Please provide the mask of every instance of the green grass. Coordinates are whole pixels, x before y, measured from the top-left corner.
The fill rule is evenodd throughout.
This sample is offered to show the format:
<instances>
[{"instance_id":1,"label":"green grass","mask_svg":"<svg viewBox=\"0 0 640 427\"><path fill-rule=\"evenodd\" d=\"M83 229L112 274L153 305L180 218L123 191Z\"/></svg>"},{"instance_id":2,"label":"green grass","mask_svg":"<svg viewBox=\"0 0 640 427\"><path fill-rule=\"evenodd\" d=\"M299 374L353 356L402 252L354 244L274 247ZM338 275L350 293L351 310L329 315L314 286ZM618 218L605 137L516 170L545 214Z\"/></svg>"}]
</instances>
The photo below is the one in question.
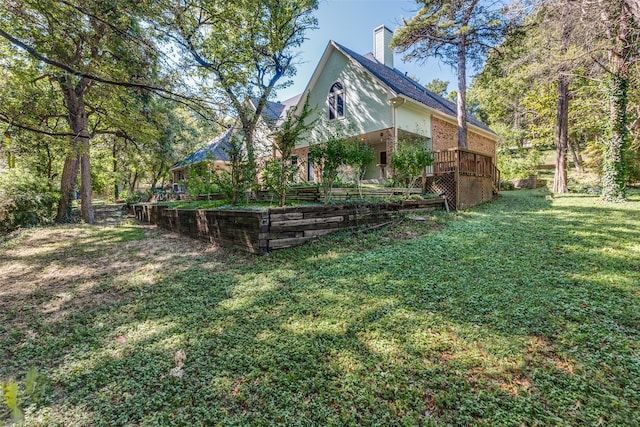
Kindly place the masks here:
<instances>
[{"instance_id":1,"label":"green grass","mask_svg":"<svg viewBox=\"0 0 640 427\"><path fill-rule=\"evenodd\" d=\"M552 198L543 190L505 192L499 200L460 214L437 213L425 222L406 221L398 228L357 235L343 234L259 258L202 252L175 260L163 258L167 268L142 280L136 270L125 276L100 278L89 291L87 303L56 317L33 302L1 314L0 347L2 351L1 378L21 377L33 365L46 380L41 402L24 402L29 425L394 425L528 425L640 425L640 193L634 192L629 203L610 204L582 194ZM126 243L129 230L117 228L85 231L85 256L98 256L113 245L156 245L169 235L161 233ZM46 298L48 290L45 283L30 298ZM107 231L115 233L108 244L96 236ZM139 246L125 246L122 250L138 255ZM183 367L175 355L179 350L186 354ZM12 252L7 262L17 262L20 256ZM33 263L47 264L47 258L32 259ZM27 245L24 235L14 249Z\"/></svg>"}]
</instances>

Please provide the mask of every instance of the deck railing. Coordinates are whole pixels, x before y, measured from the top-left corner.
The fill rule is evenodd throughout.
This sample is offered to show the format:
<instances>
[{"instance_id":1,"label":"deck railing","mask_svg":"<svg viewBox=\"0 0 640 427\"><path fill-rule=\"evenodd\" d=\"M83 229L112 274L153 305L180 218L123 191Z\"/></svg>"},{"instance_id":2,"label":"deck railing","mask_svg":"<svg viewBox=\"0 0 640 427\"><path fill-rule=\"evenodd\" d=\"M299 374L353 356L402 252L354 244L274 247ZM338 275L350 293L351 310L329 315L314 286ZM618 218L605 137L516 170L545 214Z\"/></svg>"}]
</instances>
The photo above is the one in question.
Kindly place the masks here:
<instances>
[{"instance_id":1,"label":"deck railing","mask_svg":"<svg viewBox=\"0 0 640 427\"><path fill-rule=\"evenodd\" d=\"M495 188L499 190L500 172L494 164L492 157L472 151L463 149L450 149L452 150L438 151L433 152L434 160L433 171L434 175L456 172L462 175L485 177L490 177Z\"/></svg>"}]
</instances>

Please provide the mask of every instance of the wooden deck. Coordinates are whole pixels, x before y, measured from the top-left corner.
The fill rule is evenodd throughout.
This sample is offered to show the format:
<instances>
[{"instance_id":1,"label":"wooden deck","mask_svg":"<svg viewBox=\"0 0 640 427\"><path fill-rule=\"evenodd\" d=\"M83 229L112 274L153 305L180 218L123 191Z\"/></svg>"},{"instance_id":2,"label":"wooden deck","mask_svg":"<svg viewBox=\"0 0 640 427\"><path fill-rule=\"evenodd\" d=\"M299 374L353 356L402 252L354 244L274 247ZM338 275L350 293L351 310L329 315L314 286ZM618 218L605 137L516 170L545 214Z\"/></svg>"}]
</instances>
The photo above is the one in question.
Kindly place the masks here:
<instances>
[{"instance_id":1,"label":"wooden deck","mask_svg":"<svg viewBox=\"0 0 640 427\"><path fill-rule=\"evenodd\" d=\"M499 193L500 181L500 172L493 162L493 158L484 154L468 150L458 149L447 150L434 152L433 176L428 179L427 185L432 192L445 195L449 203L457 209L464 209L489 200Z\"/></svg>"}]
</instances>

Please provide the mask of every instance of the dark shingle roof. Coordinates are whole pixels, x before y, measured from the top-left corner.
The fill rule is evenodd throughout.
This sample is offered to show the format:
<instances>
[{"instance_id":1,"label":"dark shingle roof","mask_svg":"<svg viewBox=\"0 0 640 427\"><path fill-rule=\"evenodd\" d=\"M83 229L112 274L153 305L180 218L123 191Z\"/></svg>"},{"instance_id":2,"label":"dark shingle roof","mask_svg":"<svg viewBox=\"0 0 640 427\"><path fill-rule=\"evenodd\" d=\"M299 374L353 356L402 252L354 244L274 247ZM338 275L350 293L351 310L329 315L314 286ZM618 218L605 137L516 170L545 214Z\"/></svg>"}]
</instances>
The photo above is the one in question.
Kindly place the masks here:
<instances>
[{"instance_id":1,"label":"dark shingle roof","mask_svg":"<svg viewBox=\"0 0 640 427\"><path fill-rule=\"evenodd\" d=\"M230 127L226 131L212 139L207 145L199 149L174 165L173 168L182 167L190 164L194 164L209 159L217 161L228 161L230 160L228 152L230 151L230 147L229 142L233 132L234 128Z\"/></svg>"},{"instance_id":2,"label":"dark shingle roof","mask_svg":"<svg viewBox=\"0 0 640 427\"><path fill-rule=\"evenodd\" d=\"M407 77L397 69L388 67L376 60L372 54L361 55L337 43L335 43L340 49L395 92L406 96L424 105L447 115L457 117L457 108L456 104L428 90L413 80ZM493 133L493 131L469 113L468 118L468 122L478 127Z\"/></svg>"},{"instance_id":3,"label":"dark shingle roof","mask_svg":"<svg viewBox=\"0 0 640 427\"><path fill-rule=\"evenodd\" d=\"M275 102L267 101L262 111L262 117L266 121L268 125L271 125L280 119L285 109L286 105L279 102ZM253 106L255 108L258 102L258 98L254 98L252 101Z\"/></svg>"},{"instance_id":4,"label":"dark shingle roof","mask_svg":"<svg viewBox=\"0 0 640 427\"><path fill-rule=\"evenodd\" d=\"M183 167L190 164L194 164L209 159L227 162L230 160L229 155L230 147L229 142L235 127L231 127L214 138L205 146L199 149L171 167L176 168ZM295 97L282 103L267 101L261 115L269 127L273 126L282 118L285 111L297 97ZM253 98L252 103L255 108L258 102L258 98Z\"/></svg>"}]
</instances>

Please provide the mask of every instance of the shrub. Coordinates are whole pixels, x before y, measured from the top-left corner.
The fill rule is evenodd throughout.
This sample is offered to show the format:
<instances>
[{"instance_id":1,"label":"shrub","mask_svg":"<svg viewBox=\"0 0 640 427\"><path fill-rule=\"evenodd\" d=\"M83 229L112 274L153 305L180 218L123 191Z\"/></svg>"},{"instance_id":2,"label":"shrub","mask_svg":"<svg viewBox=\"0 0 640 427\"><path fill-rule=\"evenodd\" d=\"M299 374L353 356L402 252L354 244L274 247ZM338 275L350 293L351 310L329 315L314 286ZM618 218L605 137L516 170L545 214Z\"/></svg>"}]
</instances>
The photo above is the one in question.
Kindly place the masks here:
<instances>
[{"instance_id":1,"label":"shrub","mask_svg":"<svg viewBox=\"0 0 640 427\"><path fill-rule=\"evenodd\" d=\"M433 157L429 149L423 141L402 141L398 143L398 149L391 156L391 166L394 171L394 180L405 185L407 189L407 195L419 176L426 167L433 164Z\"/></svg>"},{"instance_id":2,"label":"shrub","mask_svg":"<svg viewBox=\"0 0 640 427\"><path fill-rule=\"evenodd\" d=\"M346 163L346 146L348 139L344 137L336 136L332 136L325 143L310 146L310 156L317 165L321 166L321 185L324 195L324 203L329 204L331 197L331 191L338 177L338 169Z\"/></svg>"},{"instance_id":3,"label":"shrub","mask_svg":"<svg viewBox=\"0 0 640 427\"><path fill-rule=\"evenodd\" d=\"M263 174L263 181L266 189L273 192L278 195L278 200L279 206L284 206L286 199L286 192L294 181L296 175L298 171L298 166L292 163L290 157L286 158L279 158L272 158L266 162Z\"/></svg>"},{"instance_id":4,"label":"shrub","mask_svg":"<svg viewBox=\"0 0 640 427\"><path fill-rule=\"evenodd\" d=\"M510 191L515 189L515 187L513 183L509 181L500 181L500 190L506 191Z\"/></svg>"},{"instance_id":5,"label":"shrub","mask_svg":"<svg viewBox=\"0 0 640 427\"><path fill-rule=\"evenodd\" d=\"M14 168L0 174L0 231L9 231L21 227L33 226L51 222L54 218L56 205L60 198L59 190L53 188L52 184L48 179L36 176L26 169Z\"/></svg>"},{"instance_id":6,"label":"shrub","mask_svg":"<svg viewBox=\"0 0 640 427\"><path fill-rule=\"evenodd\" d=\"M209 163L205 161L191 166L188 169L188 178L185 183L187 194L194 197L205 194L208 195L215 193L219 191L218 187L214 182L214 176L215 172L212 168Z\"/></svg>"},{"instance_id":7,"label":"shrub","mask_svg":"<svg viewBox=\"0 0 640 427\"><path fill-rule=\"evenodd\" d=\"M147 202L150 199L151 193L150 191L132 191L134 192L123 191L122 195L127 205L131 205L143 202Z\"/></svg>"},{"instance_id":8,"label":"shrub","mask_svg":"<svg viewBox=\"0 0 640 427\"><path fill-rule=\"evenodd\" d=\"M540 152L536 149L531 149L529 150L521 150L513 152L505 151L498 153L498 167L501 172L501 176L503 180L518 179L526 179L531 175L536 173L541 162L540 157Z\"/></svg>"},{"instance_id":9,"label":"shrub","mask_svg":"<svg viewBox=\"0 0 640 427\"><path fill-rule=\"evenodd\" d=\"M353 168L355 179L359 193L360 198L362 198L362 181L366 173L367 166L375 160L375 153L372 147L363 141L353 140L345 146L345 163Z\"/></svg>"}]
</instances>

